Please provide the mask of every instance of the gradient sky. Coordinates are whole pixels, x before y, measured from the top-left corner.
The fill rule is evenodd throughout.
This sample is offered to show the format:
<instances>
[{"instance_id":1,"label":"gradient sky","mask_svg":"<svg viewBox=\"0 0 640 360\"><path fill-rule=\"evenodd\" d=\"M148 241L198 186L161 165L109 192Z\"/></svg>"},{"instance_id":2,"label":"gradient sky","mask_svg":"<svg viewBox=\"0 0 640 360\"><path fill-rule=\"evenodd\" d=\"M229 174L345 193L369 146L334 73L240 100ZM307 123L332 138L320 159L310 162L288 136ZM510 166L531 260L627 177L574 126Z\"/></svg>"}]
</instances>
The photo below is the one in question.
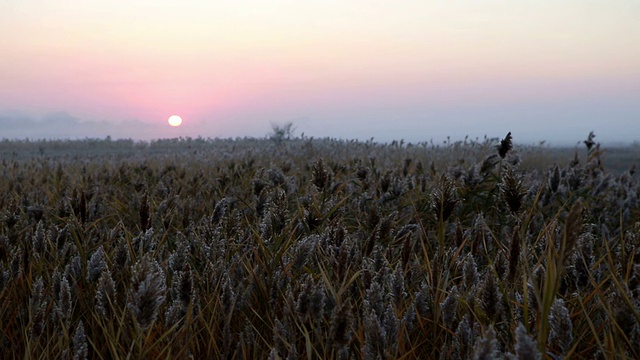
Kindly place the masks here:
<instances>
[{"instance_id":1,"label":"gradient sky","mask_svg":"<svg viewBox=\"0 0 640 360\"><path fill-rule=\"evenodd\" d=\"M280 1L66 0L0 0L0 118L5 120L0 137L69 136L78 135L48 128L60 114L74 122L93 124L86 136L103 136L102 132L130 130L133 138L188 136L216 137L265 136L271 124L292 121L306 136L415 141L434 139L492 136L501 137L509 131L521 142L577 143L593 129L601 142L640 142L640 1L374 1ZM174 130L167 125L168 116L175 113L184 117L184 125Z\"/></svg>"}]
</instances>

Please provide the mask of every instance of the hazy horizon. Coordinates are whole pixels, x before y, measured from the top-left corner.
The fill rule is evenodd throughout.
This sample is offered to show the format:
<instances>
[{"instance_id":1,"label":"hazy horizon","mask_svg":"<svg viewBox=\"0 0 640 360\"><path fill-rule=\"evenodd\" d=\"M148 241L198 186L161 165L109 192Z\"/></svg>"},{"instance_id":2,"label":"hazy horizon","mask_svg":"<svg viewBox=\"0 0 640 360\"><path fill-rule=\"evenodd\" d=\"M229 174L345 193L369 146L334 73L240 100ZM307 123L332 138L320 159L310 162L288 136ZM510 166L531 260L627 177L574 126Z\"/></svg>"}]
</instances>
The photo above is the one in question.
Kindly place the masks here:
<instances>
[{"instance_id":1,"label":"hazy horizon","mask_svg":"<svg viewBox=\"0 0 640 360\"><path fill-rule=\"evenodd\" d=\"M130 139L138 141L146 141L176 138L208 138L212 139L259 138L266 138L270 136L274 125L281 125L287 122L266 122L260 130L253 133L219 133L194 130L193 125L184 125L178 128L159 127L155 125L136 120L126 120L119 122L95 121L83 121L64 112L50 113L40 119L31 118L14 113L8 116L0 114L0 126L3 130L0 140L28 140L32 141L45 140L69 140L104 139L108 137L114 140L121 139ZM477 140L481 141L485 138L503 138L507 132L511 132L517 145L543 145L563 147L581 145L591 131L581 127L581 133L575 132L571 136L540 138L535 138L530 134L511 131L509 127L498 131L470 134L456 134L450 135L430 133L418 134L411 136L404 136L400 133L395 137L393 133L386 136L356 136L340 135L340 131L330 131L323 133L308 133L296 121L288 121L293 124L294 132L294 137L317 138L333 138L343 140L353 140L366 141L372 139L379 143L387 143L403 140L408 143L431 142L435 144L468 140ZM613 137L604 137L595 131L596 141L606 146L623 146L640 144L640 140L622 141Z\"/></svg>"},{"instance_id":2,"label":"hazy horizon","mask_svg":"<svg viewBox=\"0 0 640 360\"><path fill-rule=\"evenodd\" d=\"M0 139L111 137L141 139L184 137L264 137L271 129L271 124L293 122L298 135L381 141L404 140L409 142L455 140L503 136L510 130L516 142L527 144L575 145L593 131L602 144L627 144L640 142L640 3L620 0L599 3L538 1L533 3L499 1L473 2L402 1L398 2L278 1L195 1L187 4L171 0L126 2L101 0L92 2L40 0L0 2ZM174 113L184 118L182 127L169 128L167 118Z\"/></svg>"}]
</instances>

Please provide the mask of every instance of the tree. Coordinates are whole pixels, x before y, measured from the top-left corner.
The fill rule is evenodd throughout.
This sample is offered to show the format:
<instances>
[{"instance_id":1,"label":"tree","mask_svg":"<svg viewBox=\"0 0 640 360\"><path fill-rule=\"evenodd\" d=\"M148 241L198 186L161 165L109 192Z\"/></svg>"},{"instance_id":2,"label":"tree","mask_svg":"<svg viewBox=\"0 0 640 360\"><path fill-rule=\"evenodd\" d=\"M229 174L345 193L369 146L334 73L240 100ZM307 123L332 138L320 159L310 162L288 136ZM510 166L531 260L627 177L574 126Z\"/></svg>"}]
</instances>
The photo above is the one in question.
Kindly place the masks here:
<instances>
[{"instance_id":1,"label":"tree","mask_svg":"<svg viewBox=\"0 0 640 360\"><path fill-rule=\"evenodd\" d=\"M269 135L269 138L277 144L281 144L284 140L290 140L293 136L295 129L292 122L286 122L288 123L281 124L271 123L272 131Z\"/></svg>"}]
</instances>

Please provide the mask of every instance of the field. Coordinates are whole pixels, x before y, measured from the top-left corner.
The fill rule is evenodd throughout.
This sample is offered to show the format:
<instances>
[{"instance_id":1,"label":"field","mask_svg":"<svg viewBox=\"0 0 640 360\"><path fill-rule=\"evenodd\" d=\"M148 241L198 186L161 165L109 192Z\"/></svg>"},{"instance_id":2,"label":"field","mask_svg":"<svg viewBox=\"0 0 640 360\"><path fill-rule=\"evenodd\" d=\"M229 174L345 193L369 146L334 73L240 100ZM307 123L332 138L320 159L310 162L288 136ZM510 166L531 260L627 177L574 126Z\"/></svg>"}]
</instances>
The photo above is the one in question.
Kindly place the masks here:
<instances>
[{"instance_id":1,"label":"field","mask_svg":"<svg viewBox=\"0 0 640 360\"><path fill-rule=\"evenodd\" d=\"M510 136L441 144L376 143L327 139L299 138L275 142L268 139L173 139L144 143L125 140L41 141L0 141L0 356L4 358L119 359L212 359L217 358L284 359L479 359L640 358L640 187L634 164L640 161L638 146L605 150L591 136L579 147L562 149L520 146Z\"/></svg>"}]
</instances>

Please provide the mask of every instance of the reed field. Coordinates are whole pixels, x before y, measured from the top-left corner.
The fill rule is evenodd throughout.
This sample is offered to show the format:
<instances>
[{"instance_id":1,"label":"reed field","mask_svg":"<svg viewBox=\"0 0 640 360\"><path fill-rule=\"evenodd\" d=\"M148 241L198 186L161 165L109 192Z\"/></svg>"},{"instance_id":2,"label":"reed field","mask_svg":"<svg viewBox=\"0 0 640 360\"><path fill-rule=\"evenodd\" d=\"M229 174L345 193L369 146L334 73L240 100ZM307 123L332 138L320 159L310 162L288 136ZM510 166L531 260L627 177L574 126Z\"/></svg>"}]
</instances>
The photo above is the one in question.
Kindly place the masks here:
<instances>
[{"instance_id":1,"label":"reed field","mask_svg":"<svg viewBox=\"0 0 640 360\"><path fill-rule=\"evenodd\" d=\"M4 359L569 359L640 359L640 180L634 165L640 161L640 147L608 149L591 135L574 148L566 149L518 145L517 134L497 137L439 144L298 138L276 141L269 139L180 139L139 142L128 140L37 141L0 141L0 357Z\"/></svg>"}]
</instances>

